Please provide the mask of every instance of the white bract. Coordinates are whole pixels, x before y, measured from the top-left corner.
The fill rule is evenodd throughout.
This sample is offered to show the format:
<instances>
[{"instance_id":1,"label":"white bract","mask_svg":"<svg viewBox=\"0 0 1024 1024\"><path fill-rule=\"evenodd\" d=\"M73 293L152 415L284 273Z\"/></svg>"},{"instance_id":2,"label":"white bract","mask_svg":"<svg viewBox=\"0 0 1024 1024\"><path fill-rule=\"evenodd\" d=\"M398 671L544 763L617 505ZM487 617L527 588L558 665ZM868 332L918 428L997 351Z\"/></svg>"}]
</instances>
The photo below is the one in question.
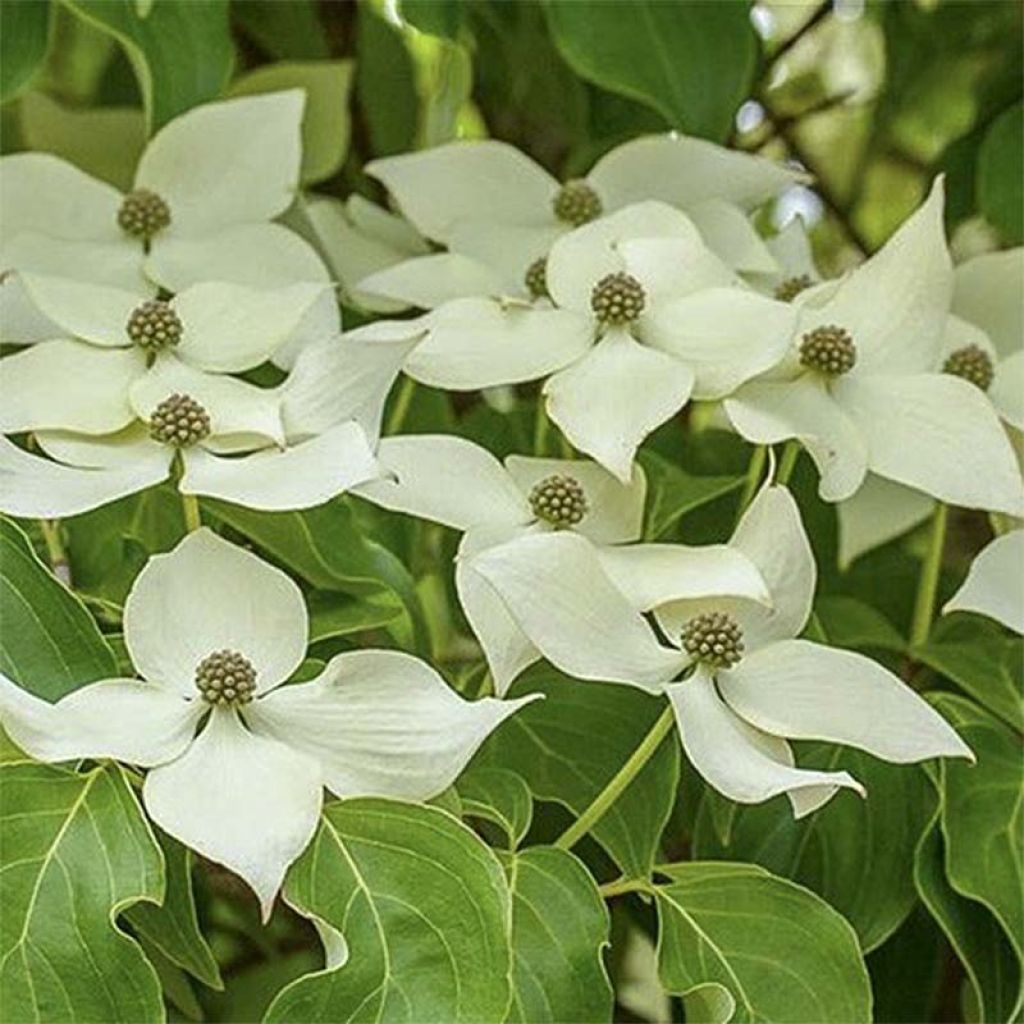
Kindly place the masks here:
<instances>
[{"instance_id":1,"label":"white bract","mask_svg":"<svg viewBox=\"0 0 1024 1024\"><path fill-rule=\"evenodd\" d=\"M498 693L503 694L515 678L542 655L490 588L473 570L474 555L528 534L549 534L554 545L568 538L583 538L594 545L616 545L636 541L641 533L647 482L641 467L635 466L629 483L622 483L597 464L588 461L509 456L503 465L485 449L461 437L424 435L384 438L376 453L386 474L353 490L357 494L385 508L433 520L464 533L456 562L455 581L462 608L482 647ZM717 592L757 596L764 593L759 574L743 555L720 544L683 550L679 553L680 583L694 594Z\"/></svg>"},{"instance_id":2,"label":"white bract","mask_svg":"<svg viewBox=\"0 0 1024 1024\"><path fill-rule=\"evenodd\" d=\"M1017 529L993 540L975 557L965 581L943 608L943 612L968 611L984 615L997 621L1018 633L1024 634L1024 529Z\"/></svg>"},{"instance_id":3,"label":"white bract","mask_svg":"<svg viewBox=\"0 0 1024 1024\"><path fill-rule=\"evenodd\" d=\"M1015 514L1024 508L1024 491L1012 450L989 400L979 388L960 377L938 371L954 279L942 229L943 189L938 180L930 196L878 253L838 282L828 282L796 298L800 316L797 342L787 362L761 379L748 383L724 403L734 427L748 440L767 445L798 437L821 472L820 493L828 501L840 501L856 493L869 471L953 504Z\"/></svg>"},{"instance_id":4,"label":"white bract","mask_svg":"<svg viewBox=\"0 0 1024 1024\"><path fill-rule=\"evenodd\" d=\"M324 787L340 798L375 796L411 800L429 799L451 785L487 734L531 699L463 701L426 663L398 651L370 650L340 654L313 681L283 686L304 661L309 625L300 589L284 573L204 529L184 539L170 554L154 556L135 580L124 609L125 645L141 678L110 679L88 685L49 705L0 675L0 711L7 734L27 753L48 762L107 757L147 769L141 798L154 821L171 836L240 875L256 891L266 920L288 867L307 845L318 824Z\"/></svg>"},{"instance_id":5,"label":"white bract","mask_svg":"<svg viewBox=\"0 0 1024 1024\"><path fill-rule=\"evenodd\" d=\"M802 217L797 214L775 235L765 239L765 245L778 265L778 269L770 273L748 273L744 276L759 290L782 301L791 301L798 295L819 282L821 277L814 260L806 225Z\"/></svg>"},{"instance_id":6,"label":"white bract","mask_svg":"<svg viewBox=\"0 0 1024 1024\"><path fill-rule=\"evenodd\" d=\"M714 787L732 800L752 804L786 792L798 817L822 805L841 787L864 791L847 772L809 771L796 767L787 738L824 740L851 745L886 760L904 763L939 756L973 756L957 734L934 710L888 670L861 655L797 639L810 616L816 579L815 563L794 500L784 488L768 487L757 497L743 517L730 544L760 568L771 600L768 606L743 597L711 596L693 598L686 590L676 545L639 545L600 550L568 539L556 546L548 536L530 536L485 552L473 560L474 569L492 585L518 623L551 663L577 678L618 682L669 696L684 749L697 771ZM652 613L667 644L660 640L644 616Z\"/></svg>"},{"instance_id":7,"label":"white bract","mask_svg":"<svg viewBox=\"0 0 1024 1024\"><path fill-rule=\"evenodd\" d=\"M128 390L130 424L114 433L90 435L69 430L37 429L33 435L38 446L55 461L30 454L0 437L0 510L16 516L52 518L78 514L163 481L180 459L182 472L177 484L182 493L218 498L252 508L275 511L313 507L381 473L373 453L385 398L412 342L400 341L369 346L332 337L303 349L287 379L276 388L261 388L227 375L206 373L174 358L160 361ZM88 406L87 390L80 404Z\"/></svg>"}]
</instances>

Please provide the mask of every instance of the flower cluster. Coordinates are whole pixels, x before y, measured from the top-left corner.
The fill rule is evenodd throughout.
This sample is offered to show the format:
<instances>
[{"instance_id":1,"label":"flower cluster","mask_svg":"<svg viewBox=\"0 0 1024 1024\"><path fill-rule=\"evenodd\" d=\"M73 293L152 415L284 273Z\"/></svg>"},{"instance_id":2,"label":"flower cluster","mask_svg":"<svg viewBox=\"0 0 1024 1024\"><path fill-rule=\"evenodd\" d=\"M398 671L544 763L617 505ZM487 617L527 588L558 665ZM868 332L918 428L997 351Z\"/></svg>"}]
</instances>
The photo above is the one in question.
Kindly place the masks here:
<instances>
[{"instance_id":1,"label":"flower cluster","mask_svg":"<svg viewBox=\"0 0 1024 1024\"><path fill-rule=\"evenodd\" d=\"M497 698L463 701L428 664L399 651L353 651L334 657L312 681L293 682L308 643L304 596L285 573L201 527L168 554L154 556L136 579L125 609L125 644L139 677L92 683L51 706L2 678L0 708L13 741L44 761L109 757L147 770L142 795L151 817L169 833L246 878L268 911L286 870L315 830L323 793L426 799L448 787L489 732L531 698L503 699L518 676L541 657L576 679L612 681L667 697L687 758L710 786L745 804L786 793L797 816L813 812L841 788L864 790L849 773L798 768L789 739L837 741L897 763L972 753L948 723L900 679L869 658L806 640L817 572L799 510L783 481L756 486L729 543L695 546L643 542L647 477L636 456L646 437L692 402L707 403L724 424L757 446L799 441L819 469L821 497L837 504L846 560L913 524L938 501L1014 516L1024 513L1019 451L1024 422L1020 309L1008 309L1022 251L979 257L954 271L944 238L942 181L882 249L839 280L821 280L799 221L765 241L750 214L802 178L797 171L676 134L636 139L603 156L585 178L562 183L504 142L457 143L370 164L400 213L389 213L360 198L307 204L313 244L277 221L298 193L302 94L292 91L201 106L168 123L148 144L126 197L49 155L21 154L2 159L4 341L16 349L1 362L0 511L27 518L70 517L171 479L181 492L269 512L312 508L348 491L373 504L460 531L454 587L486 659ZM539 382L539 402L564 439L565 458L494 454L460 435L380 435L383 405L399 370L418 383L462 392ZM1024 599L1005 552L1020 560L1020 530L993 542L949 607L979 610L1019 629ZM343 333L335 284L351 304L385 316ZM329 273L317 251L338 255Z\"/></svg>"}]
</instances>

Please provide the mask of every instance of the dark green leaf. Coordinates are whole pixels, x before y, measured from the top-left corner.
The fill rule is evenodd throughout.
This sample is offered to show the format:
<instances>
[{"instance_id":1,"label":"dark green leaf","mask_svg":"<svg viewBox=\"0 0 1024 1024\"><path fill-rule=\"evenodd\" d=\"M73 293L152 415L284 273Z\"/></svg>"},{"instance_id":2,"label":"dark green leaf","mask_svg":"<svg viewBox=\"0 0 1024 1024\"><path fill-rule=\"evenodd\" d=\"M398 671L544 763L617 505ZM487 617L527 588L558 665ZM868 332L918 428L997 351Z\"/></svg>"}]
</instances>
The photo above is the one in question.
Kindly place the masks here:
<instances>
[{"instance_id":1,"label":"dark green leaf","mask_svg":"<svg viewBox=\"0 0 1024 1024\"><path fill-rule=\"evenodd\" d=\"M234 61L234 50L229 29L227 0L162 0L144 5L130 0L62 0L70 9L117 39L125 49L138 79L151 133L190 108L218 97L227 83Z\"/></svg>"},{"instance_id":2,"label":"dark green leaf","mask_svg":"<svg viewBox=\"0 0 1024 1024\"><path fill-rule=\"evenodd\" d=\"M533 813L532 798L526 782L515 772L500 768L480 767L476 761L462 774L456 786L463 812L468 815L486 819L499 826L505 834L510 849L514 849L520 844L530 827Z\"/></svg>"},{"instance_id":3,"label":"dark green leaf","mask_svg":"<svg viewBox=\"0 0 1024 1024\"><path fill-rule=\"evenodd\" d=\"M509 893L498 859L472 832L444 811L429 807L374 800L352 800L327 806L311 846L290 871L285 888L287 902L315 920L325 941L328 969L290 983L273 1002L266 1020L290 1022L411 1019L452 1022L501 1022L510 999Z\"/></svg>"},{"instance_id":4,"label":"dark green leaf","mask_svg":"<svg viewBox=\"0 0 1024 1024\"><path fill-rule=\"evenodd\" d=\"M376 14L370 4L359 4L357 31L356 95L369 135L370 150L373 156L393 155L414 148L418 124L419 102L416 90L414 67L401 34Z\"/></svg>"},{"instance_id":5,"label":"dark green leaf","mask_svg":"<svg viewBox=\"0 0 1024 1024\"><path fill-rule=\"evenodd\" d=\"M243 31L271 56L280 60L323 59L330 56L328 41L320 19L316 0L289 0L288 4L276 0L245 0L232 6L232 19L242 27Z\"/></svg>"},{"instance_id":6,"label":"dark green leaf","mask_svg":"<svg viewBox=\"0 0 1024 1024\"><path fill-rule=\"evenodd\" d=\"M989 222L997 227L1007 244L1020 244L1024 239L1024 103L1018 102L995 120L989 129L978 153L977 187L979 208Z\"/></svg>"},{"instance_id":7,"label":"dark green leaf","mask_svg":"<svg viewBox=\"0 0 1024 1024\"><path fill-rule=\"evenodd\" d=\"M884 615L871 606L855 598L838 595L824 595L815 603L815 610L819 623L829 644L840 647L858 650L882 649L901 653L907 648L904 639Z\"/></svg>"},{"instance_id":8,"label":"dark green leaf","mask_svg":"<svg viewBox=\"0 0 1024 1024\"><path fill-rule=\"evenodd\" d=\"M307 602L310 618L310 643L376 629L387 626L402 614L401 609L392 603L365 600L331 592L315 591L309 595Z\"/></svg>"},{"instance_id":9,"label":"dark green leaf","mask_svg":"<svg viewBox=\"0 0 1024 1024\"><path fill-rule=\"evenodd\" d=\"M403 20L420 31L433 35L457 41L463 24L465 12L463 3L459 0L401 0L399 9Z\"/></svg>"},{"instance_id":10,"label":"dark green leaf","mask_svg":"<svg viewBox=\"0 0 1024 1024\"><path fill-rule=\"evenodd\" d=\"M26 535L10 520L0 518L0 620L3 626L0 638L0 669L27 690L52 702L87 683L117 675L117 662L84 605L56 579L35 554Z\"/></svg>"},{"instance_id":11,"label":"dark green leaf","mask_svg":"<svg viewBox=\"0 0 1024 1024\"><path fill-rule=\"evenodd\" d=\"M507 1021L525 1024L571 1024L610 1020L612 1015L612 992L602 958L602 949L609 941L609 916L591 875L573 855L554 847L534 847L504 859L512 893L513 999Z\"/></svg>"},{"instance_id":12,"label":"dark green leaf","mask_svg":"<svg viewBox=\"0 0 1024 1024\"><path fill-rule=\"evenodd\" d=\"M156 1022L165 1019L158 978L135 941L113 927L113 913L138 901L158 901L162 895L163 877L160 853L120 768L97 768L84 775L45 765L19 763L1 767L2 811L3 928L0 940L0 1018L11 1024L46 1021Z\"/></svg>"},{"instance_id":13,"label":"dark green leaf","mask_svg":"<svg viewBox=\"0 0 1024 1024\"><path fill-rule=\"evenodd\" d=\"M695 135L721 141L728 136L737 109L750 92L757 56L757 41L748 17L749 5L744 2L717 3L661 2L654 0L609 0L593 4L564 0L549 0L546 6L551 31L561 53L578 74L604 88L647 103L664 116L672 126Z\"/></svg>"},{"instance_id":14,"label":"dark green leaf","mask_svg":"<svg viewBox=\"0 0 1024 1024\"><path fill-rule=\"evenodd\" d=\"M0 5L0 101L6 101L14 96L30 82L46 54L50 28L51 12L49 0L22 0L22 2L8 2Z\"/></svg>"}]
</instances>

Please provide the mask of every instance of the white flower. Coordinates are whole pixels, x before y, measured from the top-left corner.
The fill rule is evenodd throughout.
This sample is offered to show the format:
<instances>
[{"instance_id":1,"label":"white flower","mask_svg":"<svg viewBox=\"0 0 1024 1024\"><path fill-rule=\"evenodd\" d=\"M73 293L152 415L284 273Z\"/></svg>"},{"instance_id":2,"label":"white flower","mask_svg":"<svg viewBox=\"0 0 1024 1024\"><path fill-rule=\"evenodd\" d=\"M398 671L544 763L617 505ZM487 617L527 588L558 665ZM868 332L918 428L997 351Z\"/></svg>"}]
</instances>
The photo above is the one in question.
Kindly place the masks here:
<instances>
[{"instance_id":1,"label":"white flower","mask_svg":"<svg viewBox=\"0 0 1024 1024\"><path fill-rule=\"evenodd\" d=\"M303 91L293 90L197 106L168 123L147 143L136 172L133 192L127 196L49 154L23 152L0 160L0 219L4 224L5 240L1 268L69 277L143 291L151 280L176 293L196 281L228 281L262 288L299 281L324 281L327 275L314 250L290 230L270 222L290 206L299 187Z\"/></svg>"},{"instance_id":2,"label":"white flower","mask_svg":"<svg viewBox=\"0 0 1024 1024\"><path fill-rule=\"evenodd\" d=\"M421 801L449 787L489 732L527 701L461 700L426 663L398 651L370 650L340 654L311 682L282 686L305 659L309 624L300 589L283 572L203 529L183 540L170 554L154 556L136 579L124 608L125 644L141 679L111 679L85 686L51 706L0 675L0 711L7 734L33 757L50 762L106 757L149 769L141 792L147 811L161 828L198 852L238 873L257 892L266 919L289 864L303 851L318 824L323 786L340 798L374 796Z\"/></svg>"},{"instance_id":3,"label":"white flower","mask_svg":"<svg viewBox=\"0 0 1024 1024\"><path fill-rule=\"evenodd\" d=\"M586 178L562 185L530 158L508 144L496 141L457 142L416 153L376 160L365 169L384 183L405 215L425 236L447 245L453 252L480 260L486 266L501 266L507 279L521 281L529 265L546 254L556 238L576 226L639 201L658 200L684 210L696 224L708 245L734 269L767 273L775 269L774 261L744 213L778 194L802 176L769 161L727 150L705 141L673 134L632 139L601 158Z\"/></svg>"},{"instance_id":4,"label":"white flower","mask_svg":"<svg viewBox=\"0 0 1024 1024\"><path fill-rule=\"evenodd\" d=\"M1018 633L1024 634L1024 529L1017 529L1001 536L989 543L974 559L965 581L943 608L943 614L955 611L970 611L992 618Z\"/></svg>"},{"instance_id":5,"label":"white flower","mask_svg":"<svg viewBox=\"0 0 1024 1024\"><path fill-rule=\"evenodd\" d=\"M791 301L802 292L821 281L821 277L814 260L805 222L800 215L796 215L775 235L765 239L765 245L778 265L778 269L770 273L746 273L746 277L759 290L783 301Z\"/></svg>"},{"instance_id":6,"label":"white flower","mask_svg":"<svg viewBox=\"0 0 1024 1024\"><path fill-rule=\"evenodd\" d=\"M343 202L333 198L319 197L305 204L305 212L317 235L327 260L345 295L351 303L373 312L390 314L406 308L408 303L403 300L383 299L361 289L360 283L371 275L430 252L430 247L415 228L404 219L383 209L356 193Z\"/></svg>"},{"instance_id":7,"label":"white flower","mask_svg":"<svg viewBox=\"0 0 1024 1024\"><path fill-rule=\"evenodd\" d=\"M0 510L22 517L53 518L78 514L166 480L177 458L183 466L177 485L183 493L217 498L252 508L275 511L313 507L381 473L373 453L385 397L412 342L402 340L369 346L334 337L303 348L289 377L276 388L260 388L230 376L205 373L177 360L161 360L129 389L129 425L114 433L91 435L64 430L35 430L34 440L55 462L26 452L0 437ZM88 407L89 386L77 381L80 406Z\"/></svg>"},{"instance_id":8,"label":"white flower","mask_svg":"<svg viewBox=\"0 0 1024 1024\"><path fill-rule=\"evenodd\" d=\"M784 367L744 386L724 404L736 429L749 440L767 445L795 437L803 443L821 472L820 493L829 502L848 498L859 489L868 470L953 504L1012 513L1021 511L1024 493L1012 450L988 399L975 385L947 373L936 372L954 280L942 228L942 181L938 181L929 198L878 253L839 282L827 282L796 300L800 313L798 346Z\"/></svg>"},{"instance_id":9,"label":"white flower","mask_svg":"<svg viewBox=\"0 0 1024 1024\"><path fill-rule=\"evenodd\" d=\"M730 542L760 568L770 595L770 607L738 597L693 598L682 590L674 545L643 545L596 551L583 543L552 545L550 536L530 536L485 552L474 560L474 569L494 587L517 622L550 662L578 678L620 682L670 697L684 749L698 772L714 787L736 802L758 802L786 791L797 817L819 807L841 787L863 790L847 773L796 769L786 737L845 743L899 764L937 756L972 756L955 732L933 709L886 669L858 654L796 639L810 615L817 571L795 502L784 488L768 487L751 504ZM643 613L652 613L669 645L659 642Z\"/></svg>"},{"instance_id":10,"label":"white flower","mask_svg":"<svg viewBox=\"0 0 1024 1024\"><path fill-rule=\"evenodd\" d=\"M638 465L625 485L592 461L509 456L503 466L493 455L471 441L455 436L418 435L383 439L376 454L388 475L353 489L354 493L385 508L429 519L464 533L457 556L455 583L463 610L484 651L498 693L502 695L517 676L541 655L506 610L502 602L473 570L473 555L527 534L550 533L554 544L568 537L581 537L595 545L615 545L637 540L641 533L646 487L644 472ZM692 587L692 593L716 591L756 596L764 591L759 574L744 556L720 544L702 548L686 548L680 556L681 585Z\"/></svg>"}]
</instances>

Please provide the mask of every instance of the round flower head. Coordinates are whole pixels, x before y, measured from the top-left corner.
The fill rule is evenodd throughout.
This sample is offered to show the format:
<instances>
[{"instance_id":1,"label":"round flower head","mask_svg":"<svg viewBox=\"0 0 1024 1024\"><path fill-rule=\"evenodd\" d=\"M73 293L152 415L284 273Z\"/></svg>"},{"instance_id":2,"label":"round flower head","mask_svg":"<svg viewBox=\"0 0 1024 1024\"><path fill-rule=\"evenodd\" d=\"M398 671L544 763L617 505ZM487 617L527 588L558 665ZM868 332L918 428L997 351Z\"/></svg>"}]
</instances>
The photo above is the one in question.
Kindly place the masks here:
<instances>
[{"instance_id":1,"label":"round flower head","mask_svg":"<svg viewBox=\"0 0 1024 1024\"><path fill-rule=\"evenodd\" d=\"M488 733L526 701L461 700L426 663L396 651L359 651L339 655L311 682L282 686L304 661L309 623L300 589L284 573L203 528L185 538L171 553L152 557L133 584L124 609L125 645L142 679L116 679L86 685L51 706L0 675L0 715L9 734L28 753L46 762L109 757L148 769L141 795L148 813L161 828L204 856L235 871L256 891L266 919L288 866L306 847L319 821L323 786L339 797L380 796L414 800L428 799L451 784Z\"/></svg>"}]
</instances>

